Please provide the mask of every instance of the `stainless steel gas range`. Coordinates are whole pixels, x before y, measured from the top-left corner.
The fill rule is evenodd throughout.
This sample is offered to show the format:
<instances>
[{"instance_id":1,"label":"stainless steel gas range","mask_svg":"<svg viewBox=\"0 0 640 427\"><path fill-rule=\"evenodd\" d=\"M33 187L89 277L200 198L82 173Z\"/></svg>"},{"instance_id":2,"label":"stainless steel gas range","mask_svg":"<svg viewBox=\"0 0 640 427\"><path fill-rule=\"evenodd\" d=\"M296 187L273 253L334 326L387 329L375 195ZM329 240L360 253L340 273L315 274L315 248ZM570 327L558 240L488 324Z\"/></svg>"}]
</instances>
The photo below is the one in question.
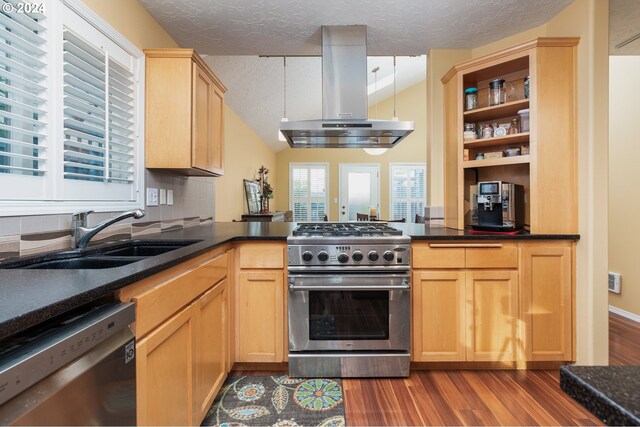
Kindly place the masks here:
<instances>
[{"instance_id":1,"label":"stainless steel gas range","mask_svg":"<svg viewBox=\"0 0 640 427\"><path fill-rule=\"evenodd\" d=\"M311 223L299 225L288 239L288 274L289 376L296 377L405 377L409 375L410 345L410 237L402 235L401 231L383 223Z\"/></svg>"}]
</instances>

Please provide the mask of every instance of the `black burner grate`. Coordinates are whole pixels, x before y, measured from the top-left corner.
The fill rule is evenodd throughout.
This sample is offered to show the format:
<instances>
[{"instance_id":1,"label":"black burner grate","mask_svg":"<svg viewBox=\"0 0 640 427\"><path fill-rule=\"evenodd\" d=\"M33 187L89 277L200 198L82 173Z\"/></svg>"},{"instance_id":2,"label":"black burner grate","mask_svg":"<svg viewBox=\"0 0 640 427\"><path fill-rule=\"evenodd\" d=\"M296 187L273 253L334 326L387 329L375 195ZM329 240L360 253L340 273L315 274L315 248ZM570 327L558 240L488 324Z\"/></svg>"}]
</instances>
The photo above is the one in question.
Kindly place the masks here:
<instances>
[{"instance_id":1,"label":"black burner grate","mask_svg":"<svg viewBox=\"0 0 640 427\"><path fill-rule=\"evenodd\" d=\"M383 236L402 235L402 231L395 228L391 227L385 223L306 223L298 226L293 232L293 236L322 236L326 237L339 236Z\"/></svg>"}]
</instances>

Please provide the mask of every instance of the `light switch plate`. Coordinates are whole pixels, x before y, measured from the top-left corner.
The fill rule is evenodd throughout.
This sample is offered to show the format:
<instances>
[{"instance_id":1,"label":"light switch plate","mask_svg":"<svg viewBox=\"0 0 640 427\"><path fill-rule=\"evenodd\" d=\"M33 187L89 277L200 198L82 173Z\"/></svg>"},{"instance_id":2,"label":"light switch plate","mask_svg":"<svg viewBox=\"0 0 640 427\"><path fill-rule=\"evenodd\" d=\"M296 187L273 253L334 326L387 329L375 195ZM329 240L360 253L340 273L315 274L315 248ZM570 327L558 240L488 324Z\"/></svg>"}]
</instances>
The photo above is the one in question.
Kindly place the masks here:
<instances>
[{"instance_id":1,"label":"light switch plate","mask_svg":"<svg viewBox=\"0 0 640 427\"><path fill-rule=\"evenodd\" d=\"M159 199L160 205L166 205L167 203L167 190L165 189L160 189L159 192Z\"/></svg>"},{"instance_id":2,"label":"light switch plate","mask_svg":"<svg viewBox=\"0 0 640 427\"><path fill-rule=\"evenodd\" d=\"M167 201L166 199L167 205L173 205L174 203L173 194L173 190L167 190Z\"/></svg>"},{"instance_id":3,"label":"light switch plate","mask_svg":"<svg viewBox=\"0 0 640 427\"><path fill-rule=\"evenodd\" d=\"M156 188L147 188L146 193L147 206L158 206L159 202L158 201L158 189Z\"/></svg>"}]
</instances>

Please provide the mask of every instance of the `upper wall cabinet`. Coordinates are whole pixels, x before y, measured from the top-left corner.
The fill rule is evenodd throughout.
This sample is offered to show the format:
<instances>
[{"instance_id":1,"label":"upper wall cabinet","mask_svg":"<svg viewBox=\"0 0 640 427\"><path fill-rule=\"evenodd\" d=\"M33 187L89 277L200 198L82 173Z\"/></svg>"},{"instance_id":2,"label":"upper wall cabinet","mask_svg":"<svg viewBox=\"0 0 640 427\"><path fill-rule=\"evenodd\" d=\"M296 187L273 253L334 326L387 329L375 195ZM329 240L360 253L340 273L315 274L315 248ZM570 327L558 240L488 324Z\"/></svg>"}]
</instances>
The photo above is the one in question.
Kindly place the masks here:
<instances>
[{"instance_id":1,"label":"upper wall cabinet","mask_svg":"<svg viewBox=\"0 0 640 427\"><path fill-rule=\"evenodd\" d=\"M188 175L218 176L223 175L224 134L223 123L225 87L193 49L146 49L146 108L145 131L145 167L156 169L168 169Z\"/></svg>"},{"instance_id":2,"label":"upper wall cabinet","mask_svg":"<svg viewBox=\"0 0 640 427\"><path fill-rule=\"evenodd\" d=\"M576 233L578 224L577 209L576 84L577 38L539 38L530 42L510 48L454 66L443 78L445 125L445 222L447 227L462 229L472 222L471 208L474 197L473 187L478 181L499 180L523 185L525 190L525 222L533 233ZM492 97L491 86L503 87L501 96ZM477 102L468 104L465 95L476 92ZM487 127L486 133L482 135L469 130Z\"/></svg>"}]
</instances>

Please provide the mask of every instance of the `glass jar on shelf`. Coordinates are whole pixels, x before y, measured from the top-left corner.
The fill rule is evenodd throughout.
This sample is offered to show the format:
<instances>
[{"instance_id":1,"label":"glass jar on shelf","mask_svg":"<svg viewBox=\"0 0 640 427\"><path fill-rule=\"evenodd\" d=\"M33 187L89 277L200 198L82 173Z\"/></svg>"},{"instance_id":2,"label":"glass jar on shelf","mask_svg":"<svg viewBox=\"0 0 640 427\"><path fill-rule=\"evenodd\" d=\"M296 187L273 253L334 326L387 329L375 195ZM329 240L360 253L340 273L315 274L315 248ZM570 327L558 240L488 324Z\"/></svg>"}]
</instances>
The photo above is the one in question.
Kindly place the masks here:
<instances>
[{"instance_id":1,"label":"glass jar on shelf","mask_svg":"<svg viewBox=\"0 0 640 427\"><path fill-rule=\"evenodd\" d=\"M494 136L494 130L491 124L487 123L485 123L482 128L482 138L490 138Z\"/></svg>"},{"instance_id":2,"label":"glass jar on shelf","mask_svg":"<svg viewBox=\"0 0 640 427\"><path fill-rule=\"evenodd\" d=\"M518 118L513 118L507 132L508 135L512 135L520 133L519 126L519 122Z\"/></svg>"},{"instance_id":3,"label":"glass jar on shelf","mask_svg":"<svg viewBox=\"0 0 640 427\"><path fill-rule=\"evenodd\" d=\"M465 104L465 111L469 111L478 108L478 89L475 87L471 87L464 90Z\"/></svg>"},{"instance_id":4,"label":"glass jar on shelf","mask_svg":"<svg viewBox=\"0 0 640 427\"><path fill-rule=\"evenodd\" d=\"M473 140L477 138L477 136L474 123L466 123L464 124L464 128L463 139L466 140Z\"/></svg>"}]
</instances>

